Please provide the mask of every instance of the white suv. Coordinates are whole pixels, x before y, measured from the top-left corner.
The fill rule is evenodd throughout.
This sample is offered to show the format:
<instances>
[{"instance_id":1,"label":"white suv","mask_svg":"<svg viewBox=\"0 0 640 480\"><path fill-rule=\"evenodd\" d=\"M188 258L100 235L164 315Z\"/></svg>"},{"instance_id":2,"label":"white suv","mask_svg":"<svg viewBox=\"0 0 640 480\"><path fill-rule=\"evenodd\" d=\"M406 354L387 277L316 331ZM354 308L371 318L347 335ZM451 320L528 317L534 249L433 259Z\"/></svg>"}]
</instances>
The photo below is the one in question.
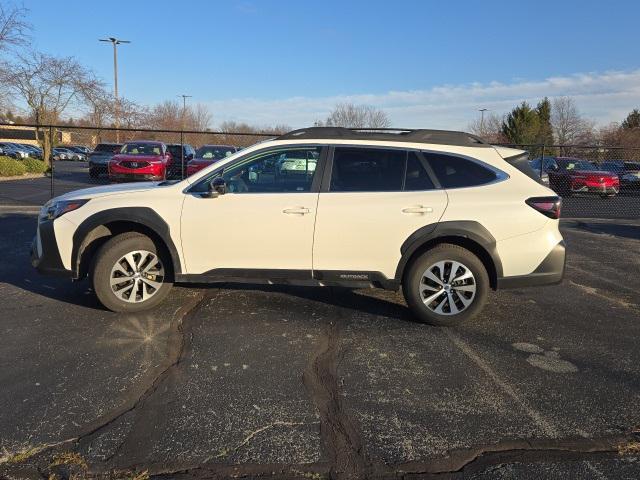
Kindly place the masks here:
<instances>
[{"instance_id":1,"label":"white suv","mask_svg":"<svg viewBox=\"0 0 640 480\"><path fill-rule=\"evenodd\" d=\"M420 321L451 326L480 312L490 289L559 283L564 274L565 248L558 227L561 200L537 181L524 151L494 147L467 133L429 130L372 130L333 128L307 128L249 147L179 182L138 183L100 187L76 191L51 200L42 209L32 251L32 263L40 272L60 274L76 279L89 275L101 304L114 311L135 312L155 306L165 298L173 283L237 281L398 289L401 285L408 305Z\"/></svg>"}]
</instances>

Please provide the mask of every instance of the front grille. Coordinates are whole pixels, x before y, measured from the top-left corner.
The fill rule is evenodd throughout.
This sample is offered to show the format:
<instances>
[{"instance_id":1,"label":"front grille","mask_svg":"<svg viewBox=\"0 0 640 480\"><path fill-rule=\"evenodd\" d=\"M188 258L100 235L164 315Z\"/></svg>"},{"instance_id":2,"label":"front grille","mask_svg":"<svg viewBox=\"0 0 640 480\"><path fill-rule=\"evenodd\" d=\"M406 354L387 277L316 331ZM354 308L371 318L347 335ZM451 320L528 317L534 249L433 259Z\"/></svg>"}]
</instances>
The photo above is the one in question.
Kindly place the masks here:
<instances>
[{"instance_id":1,"label":"front grille","mask_svg":"<svg viewBox=\"0 0 640 480\"><path fill-rule=\"evenodd\" d=\"M119 165L126 168L134 169L143 168L149 166L149 162L143 161L123 161L119 163Z\"/></svg>"}]
</instances>

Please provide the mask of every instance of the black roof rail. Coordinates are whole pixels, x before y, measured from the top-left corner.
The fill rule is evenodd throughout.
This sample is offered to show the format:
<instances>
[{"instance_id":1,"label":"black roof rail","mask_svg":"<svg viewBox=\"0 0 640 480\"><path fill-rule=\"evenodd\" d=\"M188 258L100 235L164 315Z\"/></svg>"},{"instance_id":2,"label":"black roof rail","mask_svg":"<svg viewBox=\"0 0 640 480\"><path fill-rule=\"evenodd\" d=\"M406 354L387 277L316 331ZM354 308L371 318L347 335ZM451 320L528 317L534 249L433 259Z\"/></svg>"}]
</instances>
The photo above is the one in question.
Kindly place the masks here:
<instances>
[{"instance_id":1,"label":"black roof rail","mask_svg":"<svg viewBox=\"0 0 640 480\"><path fill-rule=\"evenodd\" d=\"M333 127L310 127L291 131L274 139L277 140L337 139L346 140L372 140L440 144L460 146L485 147L491 147L491 145L474 135L464 132L441 130L395 128L355 128Z\"/></svg>"}]
</instances>

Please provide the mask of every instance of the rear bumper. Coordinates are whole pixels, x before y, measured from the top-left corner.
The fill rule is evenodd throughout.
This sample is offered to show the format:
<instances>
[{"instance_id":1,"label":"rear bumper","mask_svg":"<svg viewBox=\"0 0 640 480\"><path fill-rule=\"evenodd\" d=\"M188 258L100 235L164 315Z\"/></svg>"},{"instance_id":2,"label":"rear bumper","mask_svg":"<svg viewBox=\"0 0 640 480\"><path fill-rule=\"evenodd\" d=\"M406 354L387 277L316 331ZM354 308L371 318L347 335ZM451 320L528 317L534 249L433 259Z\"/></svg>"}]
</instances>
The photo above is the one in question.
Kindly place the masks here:
<instances>
[{"instance_id":1,"label":"rear bumper","mask_svg":"<svg viewBox=\"0 0 640 480\"><path fill-rule=\"evenodd\" d=\"M580 185L572 185L571 191L574 193L590 193L612 195L619 193L620 188L619 185L595 185L584 184Z\"/></svg>"},{"instance_id":2,"label":"rear bumper","mask_svg":"<svg viewBox=\"0 0 640 480\"><path fill-rule=\"evenodd\" d=\"M68 277L73 277L74 273L70 270L65 269L60 256L53 225L54 221L44 221L39 223L37 233L32 242L30 256L32 265L40 274Z\"/></svg>"},{"instance_id":3,"label":"rear bumper","mask_svg":"<svg viewBox=\"0 0 640 480\"><path fill-rule=\"evenodd\" d=\"M497 278L497 286L499 289L528 287L559 284L562 280L564 276L566 261L566 249L564 241L560 241L534 271L531 274Z\"/></svg>"}]
</instances>

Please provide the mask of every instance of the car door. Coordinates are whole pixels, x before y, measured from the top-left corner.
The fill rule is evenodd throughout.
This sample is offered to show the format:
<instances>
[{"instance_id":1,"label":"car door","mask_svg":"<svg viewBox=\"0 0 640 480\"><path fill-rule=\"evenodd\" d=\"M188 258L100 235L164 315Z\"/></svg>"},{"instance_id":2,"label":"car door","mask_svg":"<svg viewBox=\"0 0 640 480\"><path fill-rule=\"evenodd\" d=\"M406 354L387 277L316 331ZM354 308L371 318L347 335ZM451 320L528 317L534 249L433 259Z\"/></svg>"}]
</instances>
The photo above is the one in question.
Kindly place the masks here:
<instances>
[{"instance_id":1,"label":"car door","mask_svg":"<svg viewBox=\"0 0 640 480\"><path fill-rule=\"evenodd\" d=\"M386 278L394 278L396 268L401 256L401 247L411 234L422 228L435 228L447 205L446 191L436 188L428 166L419 152L402 149L371 148L343 146L336 146L325 170L324 180L319 199L313 250L313 267L316 278L335 279L373 279L374 272L382 273Z\"/></svg>"},{"instance_id":2,"label":"car door","mask_svg":"<svg viewBox=\"0 0 640 480\"><path fill-rule=\"evenodd\" d=\"M188 273L216 276L292 276L311 278L313 233L320 183L320 172L326 148L306 145L273 148L247 154L202 180L188 191L184 201L181 222L182 249ZM206 192L214 177L219 182L221 177L226 187L226 193L211 197Z\"/></svg>"}]
</instances>

